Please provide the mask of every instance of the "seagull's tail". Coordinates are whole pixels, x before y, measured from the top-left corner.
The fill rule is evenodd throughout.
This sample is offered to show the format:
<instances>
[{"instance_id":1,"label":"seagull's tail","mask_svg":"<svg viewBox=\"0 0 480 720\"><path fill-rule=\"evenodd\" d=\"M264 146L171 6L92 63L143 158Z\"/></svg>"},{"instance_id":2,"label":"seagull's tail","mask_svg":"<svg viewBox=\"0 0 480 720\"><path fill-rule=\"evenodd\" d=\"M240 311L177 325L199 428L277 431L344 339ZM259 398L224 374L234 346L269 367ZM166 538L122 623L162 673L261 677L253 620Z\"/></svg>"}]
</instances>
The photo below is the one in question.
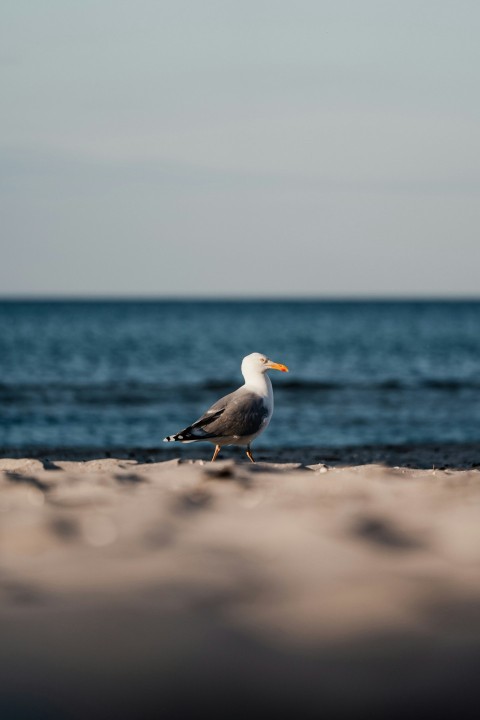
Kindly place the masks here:
<instances>
[{"instance_id":1,"label":"seagull's tail","mask_svg":"<svg viewBox=\"0 0 480 720\"><path fill-rule=\"evenodd\" d=\"M209 425L222 415L224 408L221 408L220 410L213 412L208 411L206 415L203 416L193 424L173 435L165 437L163 442L169 442L176 441L186 443L215 438L216 434L210 434L203 428Z\"/></svg>"},{"instance_id":2,"label":"seagull's tail","mask_svg":"<svg viewBox=\"0 0 480 720\"><path fill-rule=\"evenodd\" d=\"M163 442L174 442L176 441L186 443L191 442L195 442L195 440L191 439L189 439L181 432L174 435L168 436L163 439Z\"/></svg>"}]
</instances>

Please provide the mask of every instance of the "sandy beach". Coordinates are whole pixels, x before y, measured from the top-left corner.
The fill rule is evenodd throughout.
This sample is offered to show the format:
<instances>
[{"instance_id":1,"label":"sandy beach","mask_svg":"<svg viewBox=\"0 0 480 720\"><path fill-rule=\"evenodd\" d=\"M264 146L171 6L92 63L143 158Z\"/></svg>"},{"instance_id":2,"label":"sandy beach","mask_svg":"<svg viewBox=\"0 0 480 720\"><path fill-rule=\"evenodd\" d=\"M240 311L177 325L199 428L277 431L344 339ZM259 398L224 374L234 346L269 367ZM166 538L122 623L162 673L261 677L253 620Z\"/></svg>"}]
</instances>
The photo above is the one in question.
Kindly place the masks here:
<instances>
[{"instance_id":1,"label":"sandy beach","mask_svg":"<svg viewBox=\"0 0 480 720\"><path fill-rule=\"evenodd\" d=\"M480 652L480 446L432 447L377 449L283 453L276 464L265 461L269 454L260 452L255 466L233 454L216 463L195 459L208 453L182 449L182 458L152 453L125 453L125 457L89 458L60 453L0 460L0 533L1 717L37 719L146 717L246 717L255 712L264 717L405 717L408 712L473 717Z\"/></svg>"}]
</instances>

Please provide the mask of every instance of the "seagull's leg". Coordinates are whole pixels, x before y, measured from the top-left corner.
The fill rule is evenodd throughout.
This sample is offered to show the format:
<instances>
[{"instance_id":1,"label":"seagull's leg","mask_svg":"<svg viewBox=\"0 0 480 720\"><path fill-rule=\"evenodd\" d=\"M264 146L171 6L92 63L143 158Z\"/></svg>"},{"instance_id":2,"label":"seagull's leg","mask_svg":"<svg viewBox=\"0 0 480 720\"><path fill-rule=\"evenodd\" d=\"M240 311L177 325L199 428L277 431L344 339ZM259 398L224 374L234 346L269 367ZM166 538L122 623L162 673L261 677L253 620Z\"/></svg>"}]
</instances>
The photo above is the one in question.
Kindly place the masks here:
<instances>
[{"instance_id":1,"label":"seagull's leg","mask_svg":"<svg viewBox=\"0 0 480 720\"><path fill-rule=\"evenodd\" d=\"M221 447L220 445L216 445L215 449L211 462L214 462L216 459L220 451Z\"/></svg>"},{"instance_id":2,"label":"seagull's leg","mask_svg":"<svg viewBox=\"0 0 480 720\"><path fill-rule=\"evenodd\" d=\"M251 446L248 446L246 452L246 453L248 457L252 463L255 463L255 461L252 454L250 447Z\"/></svg>"}]
</instances>

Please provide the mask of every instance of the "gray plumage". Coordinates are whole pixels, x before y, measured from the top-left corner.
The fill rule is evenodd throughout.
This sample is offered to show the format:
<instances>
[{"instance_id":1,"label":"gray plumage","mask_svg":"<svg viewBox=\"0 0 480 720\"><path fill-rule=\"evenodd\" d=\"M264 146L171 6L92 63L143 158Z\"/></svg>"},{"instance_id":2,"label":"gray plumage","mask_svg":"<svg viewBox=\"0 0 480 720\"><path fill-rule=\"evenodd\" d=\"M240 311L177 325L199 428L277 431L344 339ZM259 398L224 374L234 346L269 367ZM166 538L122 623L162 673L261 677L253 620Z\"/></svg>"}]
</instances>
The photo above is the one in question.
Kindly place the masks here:
<instances>
[{"instance_id":1,"label":"gray plumage","mask_svg":"<svg viewBox=\"0 0 480 720\"><path fill-rule=\"evenodd\" d=\"M227 395L216 402L196 421L170 438L185 442L199 440L221 440L234 437L239 439L246 438L256 434L261 428L264 421L268 414L268 409L262 397L242 387L236 391Z\"/></svg>"}]
</instances>

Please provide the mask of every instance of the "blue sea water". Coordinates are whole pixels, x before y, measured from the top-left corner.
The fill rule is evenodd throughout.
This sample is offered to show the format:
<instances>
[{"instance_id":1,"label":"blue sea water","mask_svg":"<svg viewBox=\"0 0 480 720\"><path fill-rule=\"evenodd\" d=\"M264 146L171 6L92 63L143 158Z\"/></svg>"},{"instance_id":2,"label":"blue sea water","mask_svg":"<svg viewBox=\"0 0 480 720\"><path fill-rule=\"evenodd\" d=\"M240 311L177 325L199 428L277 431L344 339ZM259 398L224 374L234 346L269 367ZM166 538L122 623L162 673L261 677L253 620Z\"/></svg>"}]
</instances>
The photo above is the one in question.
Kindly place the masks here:
<instances>
[{"instance_id":1,"label":"blue sea water","mask_svg":"<svg viewBox=\"0 0 480 720\"><path fill-rule=\"evenodd\" d=\"M240 363L243 356L257 350L290 367L289 375L271 372L275 393L275 412L269 428L256 442L256 447L332 447L415 443L480 442L480 302L172 301L85 301L53 302L1 301L0 306L0 448L159 448L162 438L196 419L213 401L241 385Z\"/></svg>"}]
</instances>

